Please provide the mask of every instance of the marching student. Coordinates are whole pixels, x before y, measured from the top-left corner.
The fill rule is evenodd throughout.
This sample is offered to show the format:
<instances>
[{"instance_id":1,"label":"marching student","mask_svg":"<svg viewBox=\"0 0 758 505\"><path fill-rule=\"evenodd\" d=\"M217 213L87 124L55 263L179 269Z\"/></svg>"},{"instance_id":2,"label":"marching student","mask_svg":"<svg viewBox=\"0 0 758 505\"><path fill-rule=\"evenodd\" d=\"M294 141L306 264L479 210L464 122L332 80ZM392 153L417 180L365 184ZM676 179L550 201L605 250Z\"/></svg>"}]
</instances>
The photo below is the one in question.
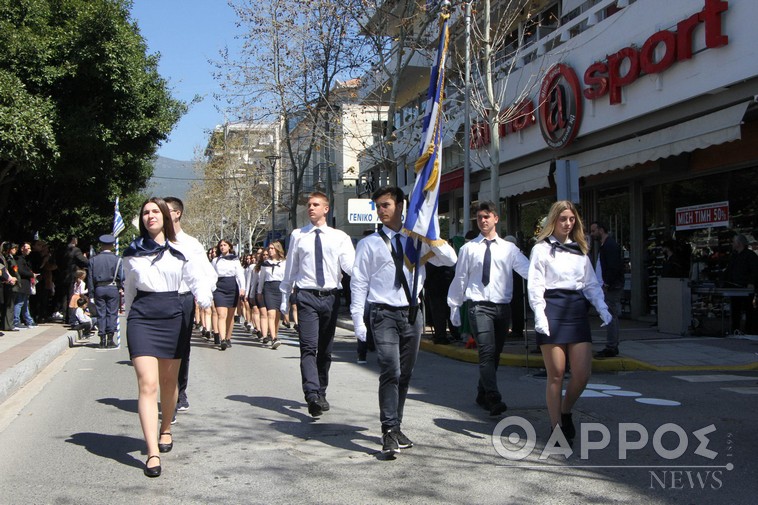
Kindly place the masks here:
<instances>
[{"instance_id":1,"label":"marching student","mask_svg":"<svg viewBox=\"0 0 758 505\"><path fill-rule=\"evenodd\" d=\"M409 292L414 280L414 273L403 260L404 254L410 244L410 239L401 231L403 224L404 192L398 187L381 187L372 196L378 216L383 226L381 230L366 237L358 243L351 281L352 302L350 308L357 338L365 342L367 329L364 320L364 305L370 303L369 322L373 336L380 368L379 385L379 397L380 419L383 436L383 453L393 455L403 449L412 447L413 443L401 430L405 402L420 343L422 327L422 318L415 317L415 311L418 307L418 295ZM430 246L424 243L418 253L422 256L431 255L430 263L451 266L456 263L456 253L447 242L439 246ZM422 289L425 277L425 266L419 263L417 275L418 291Z\"/></svg>"},{"instance_id":2,"label":"marching student","mask_svg":"<svg viewBox=\"0 0 758 505\"><path fill-rule=\"evenodd\" d=\"M500 415L508 409L497 386L497 371L501 354L511 319L510 303L513 295L513 270L525 277L529 274L529 261L515 245L498 236L497 229L499 214L496 203L489 201L478 204L476 216L480 235L460 248L454 278L449 289L447 300L455 325L460 325L460 309L466 301L470 324L477 347L479 358L479 378L476 402L494 416Z\"/></svg>"}]
</instances>

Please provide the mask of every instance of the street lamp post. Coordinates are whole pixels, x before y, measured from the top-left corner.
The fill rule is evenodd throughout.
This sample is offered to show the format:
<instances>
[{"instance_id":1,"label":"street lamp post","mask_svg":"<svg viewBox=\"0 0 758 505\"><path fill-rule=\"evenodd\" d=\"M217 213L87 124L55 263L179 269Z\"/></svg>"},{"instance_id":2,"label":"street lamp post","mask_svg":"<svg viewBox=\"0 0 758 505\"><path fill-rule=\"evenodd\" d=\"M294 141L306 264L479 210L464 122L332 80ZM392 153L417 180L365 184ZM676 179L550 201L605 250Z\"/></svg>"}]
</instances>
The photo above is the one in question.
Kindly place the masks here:
<instances>
[{"instance_id":1,"label":"street lamp post","mask_svg":"<svg viewBox=\"0 0 758 505\"><path fill-rule=\"evenodd\" d=\"M276 201L276 174L275 169L277 160L281 159L281 156L275 155L270 155L265 157L270 162L272 174L272 196L271 231L271 238L270 243L274 241L275 227Z\"/></svg>"}]
</instances>

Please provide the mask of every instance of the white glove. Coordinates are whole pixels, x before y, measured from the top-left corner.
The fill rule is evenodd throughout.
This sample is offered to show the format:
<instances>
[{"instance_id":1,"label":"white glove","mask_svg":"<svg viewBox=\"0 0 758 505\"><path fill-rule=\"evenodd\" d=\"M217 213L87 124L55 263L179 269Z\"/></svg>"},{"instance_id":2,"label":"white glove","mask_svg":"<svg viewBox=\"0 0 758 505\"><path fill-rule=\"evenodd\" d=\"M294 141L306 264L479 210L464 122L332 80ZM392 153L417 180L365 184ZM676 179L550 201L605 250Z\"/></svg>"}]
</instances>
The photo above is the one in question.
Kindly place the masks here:
<instances>
[{"instance_id":1,"label":"white glove","mask_svg":"<svg viewBox=\"0 0 758 505\"><path fill-rule=\"evenodd\" d=\"M535 315L535 331L539 333L543 334L547 336L550 336L549 324L547 318L543 315Z\"/></svg>"},{"instance_id":2,"label":"white glove","mask_svg":"<svg viewBox=\"0 0 758 505\"><path fill-rule=\"evenodd\" d=\"M451 307L451 310L450 321L454 326L459 327L462 325L461 318L460 307Z\"/></svg>"},{"instance_id":3,"label":"white glove","mask_svg":"<svg viewBox=\"0 0 758 505\"><path fill-rule=\"evenodd\" d=\"M206 309L210 308L213 300L212 296L201 296L203 297L198 297L197 300L198 306L202 309Z\"/></svg>"},{"instance_id":4,"label":"white glove","mask_svg":"<svg viewBox=\"0 0 758 505\"><path fill-rule=\"evenodd\" d=\"M367 336L367 329L365 325L366 324L360 324L359 326L355 326L354 331L355 335L358 340L362 342L366 342Z\"/></svg>"},{"instance_id":5,"label":"white glove","mask_svg":"<svg viewBox=\"0 0 758 505\"><path fill-rule=\"evenodd\" d=\"M599 313L600 318L603 322L603 324L601 324L601 327L604 327L608 325L612 322L613 318L609 311L608 310L604 310Z\"/></svg>"}]
</instances>

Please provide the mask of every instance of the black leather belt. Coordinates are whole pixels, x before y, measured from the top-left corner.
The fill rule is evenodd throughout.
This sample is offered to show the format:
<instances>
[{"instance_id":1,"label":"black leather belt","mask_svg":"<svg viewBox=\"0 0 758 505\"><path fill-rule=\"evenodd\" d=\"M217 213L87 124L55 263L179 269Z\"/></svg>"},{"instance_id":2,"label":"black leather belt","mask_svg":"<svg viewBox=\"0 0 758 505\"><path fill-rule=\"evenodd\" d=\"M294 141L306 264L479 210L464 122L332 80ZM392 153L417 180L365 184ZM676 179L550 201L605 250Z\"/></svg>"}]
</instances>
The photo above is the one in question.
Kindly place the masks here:
<instances>
[{"instance_id":1,"label":"black leather belt","mask_svg":"<svg viewBox=\"0 0 758 505\"><path fill-rule=\"evenodd\" d=\"M311 294L317 297L326 297L334 295L340 291L338 289L326 290L306 289L298 288L298 292L306 292Z\"/></svg>"},{"instance_id":2,"label":"black leather belt","mask_svg":"<svg viewBox=\"0 0 758 505\"><path fill-rule=\"evenodd\" d=\"M95 287L114 286L115 288L116 284L111 281L101 281L99 282L95 282Z\"/></svg>"},{"instance_id":3,"label":"black leather belt","mask_svg":"<svg viewBox=\"0 0 758 505\"><path fill-rule=\"evenodd\" d=\"M399 307L393 306L386 304L372 304L373 306L381 309L395 312L396 311L408 310L410 306L401 306Z\"/></svg>"},{"instance_id":4,"label":"black leather belt","mask_svg":"<svg viewBox=\"0 0 758 505\"><path fill-rule=\"evenodd\" d=\"M507 303L498 303L487 301L477 301L467 300L468 303L473 306L482 305L482 306L495 307L499 306L508 305Z\"/></svg>"}]
</instances>

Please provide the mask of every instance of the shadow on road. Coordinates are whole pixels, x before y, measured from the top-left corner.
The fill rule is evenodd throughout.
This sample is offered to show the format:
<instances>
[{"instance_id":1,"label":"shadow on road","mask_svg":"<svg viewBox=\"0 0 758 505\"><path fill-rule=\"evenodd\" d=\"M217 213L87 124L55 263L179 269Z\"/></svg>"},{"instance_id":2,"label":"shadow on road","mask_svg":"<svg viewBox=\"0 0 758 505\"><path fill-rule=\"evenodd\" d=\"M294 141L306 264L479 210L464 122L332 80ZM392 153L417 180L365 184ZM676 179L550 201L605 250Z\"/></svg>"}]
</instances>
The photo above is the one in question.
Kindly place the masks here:
<instances>
[{"instance_id":1,"label":"shadow on road","mask_svg":"<svg viewBox=\"0 0 758 505\"><path fill-rule=\"evenodd\" d=\"M134 413L138 413L138 403L137 399L130 399L106 398L102 398L97 400L97 402L106 405L113 406L121 410L128 412Z\"/></svg>"},{"instance_id":2,"label":"shadow on road","mask_svg":"<svg viewBox=\"0 0 758 505\"><path fill-rule=\"evenodd\" d=\"M81 446L91 453L101 457L111 459L127 466L138 468L142 468L144 465L142 461L137 459L129 454L138 451L143 455L145 450L145 444L144 440L131 437L102 434L85 432L73 434L66 442Z\"/></svg>"},{"instance_id":3,"label":"shadow on road","mask_svg":"<svg viewBox=\"0 0 758 505\"><path fill-rule=\"evenodd\" d=\"M343 450L371 455L375 455L378 451L374 447L381 442L377 437L365 434L367 427L325 422L319 422L324 418L314 418L307 414L307 408L304 403L286 399L265 396L257 397L242 395L230 395L226 399L246 403L254 407L271 411L294 418L300 422L272 420L271 426L281 433L305 440L316 440ZM366 441L366 446L360 443Z\"/></svg>"}]
</instances>

